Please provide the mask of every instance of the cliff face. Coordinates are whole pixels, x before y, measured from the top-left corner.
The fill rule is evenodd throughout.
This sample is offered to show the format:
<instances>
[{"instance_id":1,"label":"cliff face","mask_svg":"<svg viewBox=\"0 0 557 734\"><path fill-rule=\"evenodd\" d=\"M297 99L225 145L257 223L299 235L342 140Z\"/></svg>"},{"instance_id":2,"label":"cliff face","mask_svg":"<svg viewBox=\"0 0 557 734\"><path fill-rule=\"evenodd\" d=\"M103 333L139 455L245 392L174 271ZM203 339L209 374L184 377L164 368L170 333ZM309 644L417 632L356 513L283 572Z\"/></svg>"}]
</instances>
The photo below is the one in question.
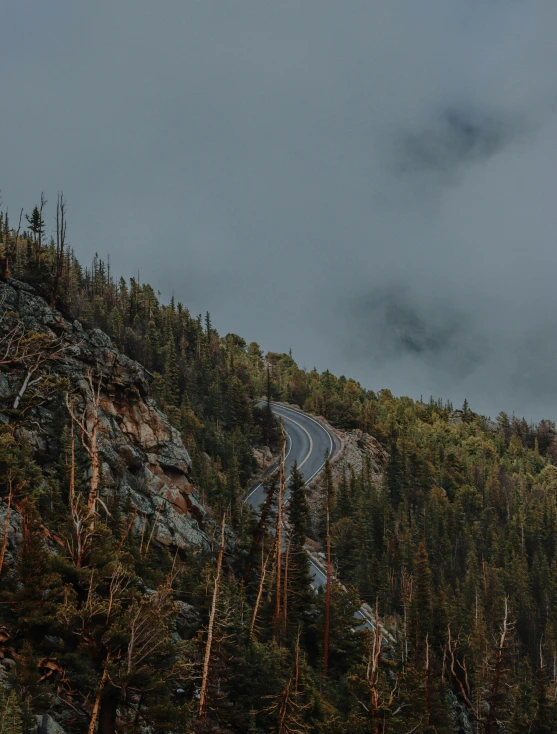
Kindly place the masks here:
<instances>
[{"instance_id":1,"label":"cliff face","mask_svg":"<svg viewBox=\"0 0 557 734\"><path fill-rule=\"evenodd\" d=\"M135 530L140 533L146 522L156 522L153 538L163 544L181 547L209 545L203 528L207 517L190 480L190 458L179 435L150 397L149 376L140 364L130 359L113 347L108 336L98 329L87 330L77 321L71 322L49 306L30 286L16 281L0 284L0 321L3 329L0 333L0 353L6 345L6 334L15 331L26 339L35 333L42 333L53 354L33 374L29 384L57 380L58 394L52 394L29 409L22 424L38 462L48 470L60 432L60 412L66 410L63 392L67 392L79 410L92 401L89 373L97 385L100 378L98 440L100 463L100 496L116 490L121 502L136 508ZM12 406L29 370L30 362L13 362L0 365L0 395L5 406ZM14 513L10 524L12 544L17 540L18 516ZM9 410L0 414L0 423L10 423Z\"/></svg>"}]
</instances>

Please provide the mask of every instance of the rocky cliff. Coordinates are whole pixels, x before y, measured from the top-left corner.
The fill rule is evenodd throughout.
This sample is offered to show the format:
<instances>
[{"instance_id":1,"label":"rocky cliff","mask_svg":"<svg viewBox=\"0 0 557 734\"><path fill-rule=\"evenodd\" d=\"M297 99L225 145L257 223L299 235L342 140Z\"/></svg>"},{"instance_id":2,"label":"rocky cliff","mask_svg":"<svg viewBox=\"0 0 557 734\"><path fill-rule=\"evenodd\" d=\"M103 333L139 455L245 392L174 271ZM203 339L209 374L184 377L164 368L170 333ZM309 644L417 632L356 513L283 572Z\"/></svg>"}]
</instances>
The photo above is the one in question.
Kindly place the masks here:
<instances>
[{"instance_id":1,"label":"rocky cliff","mask_svg":"<svg viewBox=\"0 0 557 734\"><path fill-rule=\"evenodd\" d=\"M100 387L98 417L98 442L100 461L100 496L116 491L122 502L136 508L135 531L140 533L145 524L155 524L153 540L178 547L209 545L205 532L206 512L198 500L190 476L190 458L178 432L156 406L150 395L149 384L151 377L142 366L114 348L109 337L98 329L85 329L79 321L70 322L45 302L29 285L14 280L0 284L0 395L3 406L14 407L28 372L33 371L28 385L53 384L58 387L30 405L21 425L29 440L37 460L47 472L60 431L60 413L65 411L65 392L79 408L91 400L90 374ZM36 367L32 349L24 350L37 337L50 351L50 357ZM19 519L17 513L12 513L8 554L17 538ZM10 411L4 407L0 423L10 423ZM17 348L24 357L17 360ZM2 365L2 353L8 356Z\"/></svg>"}]
</instances>

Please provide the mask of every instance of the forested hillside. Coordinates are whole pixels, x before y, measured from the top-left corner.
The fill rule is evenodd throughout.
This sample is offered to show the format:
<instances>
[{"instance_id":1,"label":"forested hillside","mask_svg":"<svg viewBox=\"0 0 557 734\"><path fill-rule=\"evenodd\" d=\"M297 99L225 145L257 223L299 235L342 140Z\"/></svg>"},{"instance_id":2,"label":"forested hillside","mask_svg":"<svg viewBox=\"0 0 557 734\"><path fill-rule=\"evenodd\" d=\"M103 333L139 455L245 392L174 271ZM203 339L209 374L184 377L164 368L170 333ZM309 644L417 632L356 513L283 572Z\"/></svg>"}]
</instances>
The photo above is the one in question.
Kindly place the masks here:
<instances>
[{"instance_id":1,"label":"forested hillside","mask_svg":"<svg viewBox=\"0 0 557 734\"><path fill-rule=\"evenodd\" d=\"M65 201L58 197L53 240L45 236L46 205L39 204L18 226L2 214L2 281L0 293L0 732L37 732L37 721L58 721L66 732L349 732L401 734L443 732L557 732L557 435L552 421L535 424L502 413L493 421L440 400L418 401L364 389L353 379L299 369L291 355L264 352L235 334L219 335L208 316L192 315L181 301L162 303L150 284L115 277L100 257L84 268L67 246ZM380 482L366 463L357 472L348 468L335 481L328 462L321 480L317 521L312 522L301 475L294 471L288 513L291 554L279 554L285 603L278 609L274 545L277 481L268 481L268 504L259 521L242 501L256 468L254 447L281 448L281 429L258 399L266 395L323 416L338 429L358 429L377 438L389 456ZM310 589L304 542L309 533L325 549L328 534L340 583L334 583L330 603ZM394 644L355 626L353 615L362 600L369 602L394 636ZM330 613L330 647L327 666L323 665L325 618ZM170 497L171 510L160 510L159 496Z\"/></svg>"}]
</instances>

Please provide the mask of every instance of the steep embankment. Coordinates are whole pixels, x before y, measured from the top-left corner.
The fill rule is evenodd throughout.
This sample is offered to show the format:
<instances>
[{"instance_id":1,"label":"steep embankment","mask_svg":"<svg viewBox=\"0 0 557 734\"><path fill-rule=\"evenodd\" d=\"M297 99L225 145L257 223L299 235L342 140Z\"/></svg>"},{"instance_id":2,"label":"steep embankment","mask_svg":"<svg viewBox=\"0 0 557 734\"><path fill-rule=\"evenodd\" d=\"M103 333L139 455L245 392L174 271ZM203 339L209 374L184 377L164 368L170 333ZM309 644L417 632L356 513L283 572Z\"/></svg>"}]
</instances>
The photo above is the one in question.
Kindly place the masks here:
<instances>
[{"instance_id":1,"label":"steep embankment","mask_svg":"<svg viewBox=\"0 0 557 734\"><path fill-rule=\"evenodd\" d=\"M77 321L70 322L50 306L27 284L12 281L0 284L0 317L2 321L2 342L0 349L6 356L0 375L0 394L5 413L0 413L0 422L6 424L13 420L13 407L28 372L34 369L38 358L28 345L40 334L44 359L35 370L18 407L26 409L17 422L29 441L35 458L47 474L60 440L60 411L65 410L65 397L60 393L67 392L79 413L93 400L88 375L94 374L96 384L100 384L98 415L98 447L100 462L100 494L116 491L121 504L136 510L135 529L140 533L145 523L151 525L156 520L153 539L165 545L186 546L208 546L208 539L204 531L205 510L198 501L190 476L190 458L177 431L149 397L149 376L143 367L114 348L109 337L98 329L87 330ZM8 564L19 533L20 516L12 510L6 560ZM50 382L57 385L56 390L40 394L36 391ZM0 524L6 521L6 503L0 503ZM33 390L38 395L25 406L25 401Z\"/></svg>"}]
</instances>

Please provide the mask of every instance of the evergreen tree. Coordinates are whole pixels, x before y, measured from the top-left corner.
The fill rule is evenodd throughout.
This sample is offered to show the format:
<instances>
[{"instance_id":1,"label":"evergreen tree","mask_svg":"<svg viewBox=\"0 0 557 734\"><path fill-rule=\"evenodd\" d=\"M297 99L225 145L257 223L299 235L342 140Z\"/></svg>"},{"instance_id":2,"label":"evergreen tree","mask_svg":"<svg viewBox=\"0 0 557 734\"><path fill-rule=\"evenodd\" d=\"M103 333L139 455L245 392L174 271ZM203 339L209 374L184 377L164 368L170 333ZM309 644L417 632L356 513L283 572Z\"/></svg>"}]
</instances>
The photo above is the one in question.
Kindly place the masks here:
<instances>
[{"instance_id":1,"label":"evergreen tree","mask_svg":"<svg viewBox=\"0 0 557 734\"><path fill-rule=\"evenodd\" d=\"M533 734L555 734L557 727L554 702L551 701L549 696L545 670L543 665L539 665L536 672L535 691L536 711L535 716L529 731Z\"/></svg>"},{"instance_id":2,"label":"evergreen tree","mask_svg":"<svg viewBox=\"0 0 557 734\"><path fill-rule=\"evenodd\" d=\"M310 563L305 550L305 545L309 527L310 514L304 479L295 462L291 470L289 482L289 499L287 509L290 539L289 563L290 567L288 573L291 602L290 607L291 611L290 620L292 626L297 626L298 621L307 620L307 614L313 602L311 587Z\"/></svg>"},{"instance_id":3,"label":"evergreen tree","mask_svg":"<svg viewBox=\"0 0 557 734\"><path fill-rule=\"evenodd\" d=\"M33 503L27 500L23 506L23 531L16 564L16 570L19 580L17 587L6 594L9 608L14 616L19 630L24 633L28 641L39 642L43 636L57 627L55 619L57 598L61 591L61 578L53 569L53 556L46 550L44 536L40 528L40 519Z\"/></svg>"},{"instance_id":4,"label":"evergreen tree","mask_svg":"<svg viewBox=\"0 0 557 734\"><path fill-rule=\"evenodd\" d=\"M425 658L426 646L426 640L431 638L433 630L432 623L433 604L432 599L432 576L429 564L429 560L425 542L421 541L419 545L414 565L414 581L415 585L414 598L412 604L412 622L415 645L415 665L421 667Z\"/></svg>"},{"instance_id":5,"label":"evergreen tree","mask_svg":"<svg viewBox=\"0 0 557 734\"><path fill-rule=\"evenodd\" d=\"M13 689L8 693L0 685L0 734L23 734L24 730L20 704L17 695Z\"/></svg>"},{"instance_id":6,"label":"evergreen tree","mask_svg":"<svg viewBox=\"0 0 557 734\"><path fill-rule=\"evenodd\" d=\"M328 450L325 455L325 460L321 482L322 492L318 522L319 537L324 538L326 534L326 521L327 513L331 519L335 516L336 504L336 489L333 477L330 459Z\"/></svg>"}]
</instances>

